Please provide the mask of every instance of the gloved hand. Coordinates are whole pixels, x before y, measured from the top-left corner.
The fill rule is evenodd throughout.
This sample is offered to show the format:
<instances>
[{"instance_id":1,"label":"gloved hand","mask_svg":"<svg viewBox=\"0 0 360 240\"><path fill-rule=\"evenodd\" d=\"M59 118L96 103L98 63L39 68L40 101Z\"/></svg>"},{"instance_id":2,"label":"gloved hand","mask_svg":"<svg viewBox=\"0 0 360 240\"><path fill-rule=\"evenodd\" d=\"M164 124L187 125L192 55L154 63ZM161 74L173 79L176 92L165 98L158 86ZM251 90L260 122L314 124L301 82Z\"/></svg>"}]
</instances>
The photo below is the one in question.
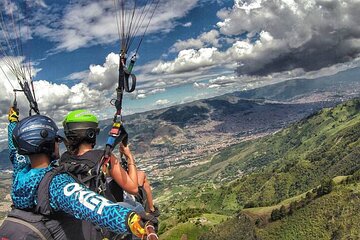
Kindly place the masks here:
<instances>
[{"instance_id":1,"label":"gloved hand","mask_svg":"<svg viewBox=\"0 0 360 240\"><path fill-rule=\"evenodd\" d=\"M128 225L131 232L131 233L135 235L136 237L143 238L144 235L146 235L146 231L142 225L143 225L142 220L140 216L134 212L131 212L128 218Z\"/></svg>"},{"instance_id":2,"label":"gloved hand","mask_svg":"<svg viewBox=\"0 0 360 240\"><path fill-rule=\"evenodd\" d=\"M149 225L151 225L156 234L157 230L158 232L158 225L159 225L158 221L158 217L160 214L161 213L157 209L154 211L158 213L150 212L151 213L143 212L139 214L143 222L145 227Z\"/></svg>"},{"instance_id":3,"label":"gloved hand","mask_svg":"<svg viewBox=\"0 0 360 240\"><path fill-rule=\"evenodd\" d=\"M159 222L158 221L155 217L150 214L143 212L139 214L133 212L129 215L128 220L128 225L132 233L136 236L140 238L141 238L147 234L145 229L147 225L155 225Z\"/></svg>"},{"instance_id":4,"label":"gloved hand","mask_svg":"<svg viewBox=\"0 0 360 240\"><path fill-rule=\"evenodd\" d=\"M150 214L156 218L160 216L160 212L157 206L154 206L155 211L154 209L154 211L150 211L149 214Z\"/></svg>"},{"instance_id":5,"label":"gloved hand","mask_svg":"<svg viewBox=\"0 0 360 240\"><path fill-rule=\"evenodd\" d=\"M19 120L19 109L15 107L10 107L8 114L8 118L9 122L18 122Z\"/></svg>"},{"instance_id":6,"label":"gloved hand","mask_svg":"<svg viewBox=\"0 0 360 240\"><path fill-rule=\"evenodd\" d=\"M158 220L153 214L144 212L139 213L140 216L142 221L143 221L144 225L145 226L149 224L153 225L157 225L158 224Z\"/></svg>"}]
</instances>

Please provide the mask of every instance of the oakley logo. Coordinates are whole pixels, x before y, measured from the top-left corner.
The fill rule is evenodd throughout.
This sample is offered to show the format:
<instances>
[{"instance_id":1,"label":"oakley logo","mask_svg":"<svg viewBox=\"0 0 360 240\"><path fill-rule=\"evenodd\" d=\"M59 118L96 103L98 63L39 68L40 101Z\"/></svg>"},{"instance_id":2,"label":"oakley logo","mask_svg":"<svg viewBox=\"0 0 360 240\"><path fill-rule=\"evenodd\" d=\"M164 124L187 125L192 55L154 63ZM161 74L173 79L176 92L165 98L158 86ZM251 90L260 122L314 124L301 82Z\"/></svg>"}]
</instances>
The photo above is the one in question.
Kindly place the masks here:
<instances>
[{"instance_id":1,"label":"oakley logo","mask_svg":"<svg viewBox=\"0 0 360 240\"><path fill-rule=\"evenodd\" d=\"M89 190L77 183L69 183L71 184L67 184L64 188L64 193L66 196L70 196L75 195L75 198L82 204L87 208L93 211L96 209L98 214L101 215L104 208L104 207L116 205L105 198L99 195L94 192Z\"/></svg>"}]
</instances>

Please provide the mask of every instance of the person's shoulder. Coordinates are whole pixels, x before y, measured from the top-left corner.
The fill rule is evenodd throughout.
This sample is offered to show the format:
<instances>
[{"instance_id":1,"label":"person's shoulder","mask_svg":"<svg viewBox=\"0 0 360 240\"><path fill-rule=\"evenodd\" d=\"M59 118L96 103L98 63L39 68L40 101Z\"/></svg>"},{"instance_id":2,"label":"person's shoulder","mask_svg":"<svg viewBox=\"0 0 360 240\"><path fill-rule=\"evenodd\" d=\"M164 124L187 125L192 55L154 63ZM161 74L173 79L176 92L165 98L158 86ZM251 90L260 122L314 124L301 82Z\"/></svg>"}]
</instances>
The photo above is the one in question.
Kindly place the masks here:
<instances>
[{"instance_id":1,"label":"person's shoulder","mask_svg":"<svg viewBox=\"0 0 360 240\"><path fill-rule=\"evenodd\" d=\"M22 172L25 173L29 174L31 176L39 175L43 177L46 173L52 170L54 168L51 166L49 166L45 168L31 168L30 164L29 166L26 166Z\"/></svg>"},{"instance_id":2,"label":"person's shoulder","mask_svg":"<svg viewBox=\"0 0 360 240\"><path fill-rule=\"evenodd\" d=\"M74 183L76 182L73 177L69 174L65 172L63 172L56 174L52 179L50 185L55 186L57 189L58 187L60 188L70 183Z\"/></svg>"},{"instance_id":3,"label":"person's shoulder","mask_svg":"<svg viewBox=\"0 0 360 240\"><path fill-rule=\"evenodd\" d=\"M54 179L64 179L74 181L73 177L67 172L65 171L66 172L61 172L57 173L54 177Z\"/></svg>"},{"instance_id":4,"label":"person's shoulder","mask_svg":"<svg viewBox=\"0 0 360 240\"><path fill-rule=\"evenodd\" d=\"M103 156L104 152L104 149L95 149L91 150L92 153L97 154L102 154Z\"/></svg>"},{"instance_id":5,"label":"person's shoulder","mask_svg":"<svg viewBox=\"0 0 360 240\"><path fill-rule=\"evenodd\" d=\"M86 159L93 160L97 161L102 158L104 154L104 150L96 149L92 150L91 150L83 154L81 158Z\"/></svg>"}]
</instances>

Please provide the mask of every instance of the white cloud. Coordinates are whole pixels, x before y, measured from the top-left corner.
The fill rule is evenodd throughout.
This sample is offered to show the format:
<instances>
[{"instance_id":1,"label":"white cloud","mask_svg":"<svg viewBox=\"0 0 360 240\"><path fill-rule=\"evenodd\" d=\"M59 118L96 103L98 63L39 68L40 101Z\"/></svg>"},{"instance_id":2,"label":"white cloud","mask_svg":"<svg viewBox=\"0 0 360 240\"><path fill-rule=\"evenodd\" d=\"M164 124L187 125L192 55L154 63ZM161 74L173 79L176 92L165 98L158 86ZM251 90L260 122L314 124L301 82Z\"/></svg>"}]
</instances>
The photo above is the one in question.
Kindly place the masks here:
<instances>
[{"instance_id":1,"label":"white cloud","mask_svg":"<svg viewBox=\"0 0 360 240\"><path fill-rule=\"evenodd\" d=\"M165 99L161 99L159 100L158 100L154 103L158 106L162 106L167 105L171 102L169 100Z\"/></svg>"},{"instance_id":2,"label":"white cloud","mask_svg":"<svg viewBox=\"0 0 360 240\"><path fill-rule=\"evenodd\" d=\"M75 2L62 9L57 9L48 7L47 10L39 11L36 17L37 21L37 25L35 29L36 34L42 37L46 37L51 41L57 43L57 51L63 50L72 51L84 47L100 44L107 44L119 41L117 26L114 11L118 8L114 8L113 1L96 1L86 2L82 1L76 2ZM159 32L169 32L179 24L175 21L185 16L190 10L196 6L198 0L185 0L181 1L173 0L167 1L160 1L157 10L147 31L148 34ZM147 14L137 34L141 35L144 31L151 14ZM190 27L192 23L187 23L183 26ZM152 0L150 4L156 4Z\"/></svg>"},{"instance_id":3,"label":"white cloud","mask_svg":"<svg viewBox=\"0 0 360 240\"><path fill-rule=\"evenodd\" d=\"M243 0L235 0L234 7L244 10L248 14L251 12L249 11L256 9L261 8L261 6L262 0L247 0L249 1Z\"/></svg>"},{"instance_id":4,"label":"white cloud","mask_svg":"<svg viewBox=\"0 0 360 240\"><path fill-rule=\"evenodd\" d=\"M40 7L45 8L49 6L42 0L33 0L31 1L26 1L26 5L27 4L31 7Z\"/></svg>"},{"instance_id":5,"label":"white cloud","mask_svg":"<svg viewBox=\"0 0 360 240\"><path fill-rule=\"evenodd\" d=\"M162 62L157 65L152 71L154 73L175 73L186 72L198 69L203 67L210 66L214 65L215 56L218 52L217 48L202 48L198 50L193 49L183 50L179 52L178 57L174 61L168 62Z\"/></svg>"},{"instance_id":6,"label":"white cloud","mask_svg":"<svg viewBox=\"0 0 360 240\"><path fill-rule=\"evenodd\" d=\"M109 100L104 96L102 92L95 89L91 89L88 85L81 83L75 85L71 87L69 87L64 84L57 84L44 80L34 81L34 85L35 93L41 114L46 115L54 119L60 127L60 125L64 117L69 111L82 108L94 111L95 112L103 111L104 107L110 107ZM8 110L11 105L14 98L11 85L5 81L0 81L0 93L3 97L1 98L0 117L0 126L5 125L7 118L6 118ZM19 92L17 95L18 106L20 110L20 117L23 118L28 115L29 105L23 93ZM6 128L2 128L0 132L1 137L6 135ZM102 117L111 117L106 115L105 115Z\"/></svg>"},{"instance_id":7,"label":"white cloud","mask_svg":"<svg viewBox=\"0 0 360 240\"><path fill-rule=\"evenodd\" d=\"M268 32L262 31L259 35L259 39L253 43L249 39L234 42L228 49L222 52L217 48L200 48L199 50L193 49L189 49L180 51L176 59L172 61L165 62L161 62L151 71L154 73L177 73L197 70L197 69L205 67L215 67L220 66L234 68L233 62L249 60L250 61L255 58L261 58L265 61L272 61L267 56L270 50L276 47L280 48L281 46L277 42L273 41L273 37Z\"/></svg>"},{"instance_id":8,"label":"white cloud","mask_svg":"<svg viewBox=\"0 0 360 240\"><path fill-rule=\"evenodd\" d=\"M218 12L218 16L221 20L217 25L221 33L230 37L234 37L246 33L249 38L263 32L269 33L271 44L264 44L253 49L253 58L241 59L240 63L245 67L240 67L236 70L241 74L262 75L302 68L306 72L317 70L336 64L354 60L360 54L360 46L355 43L360 39L358 25L360 17L357 13L360 9L360 2L356 0L337 1L333 0L324 1L320 0L301 0L297 1L291 0L236 0L233 9L224 9ZM266 36L262 36L265 41Z\"/></svg>"},{"instance_id":9,"label":"white cloud","mask_svg":"<svg viewBox=\"0 0 360 240\"><path fill-rule=\"evenodd\" d=\"M151 90L147 93L150 94L155 94L163 92L167 91L166 90L165 88L156 88Z\"/></svg>"},{"instance_id":10,"label":"white cloud","mask_svg":"<svg viewBox=\"0 0 360 240\"><path fill-rule=\"evenodd\" d=\"M84 70L86 71L76 72L69 75L64 78L66 80L83 80L89 76L89 70Z\"/></svg>"},{"instance_id":11,"label":"white cloud","mask_svg":"<svg viewBox=\"0 0 360 240\"><path fill-rule=\"evenodd\" d=\"M139 88L144 89L164 88L162 87L170 88L176 86L188 84L192 84L198 82L206 81L210 79L218 77L221 73L227 74L231 74L234 72L233 69L224 68L225 65L218 68L208 67L204 67L200 68L195 71L185 71L187 72L175 71L173 72L167 70L166 72L152 72L152 70L158 66L162 66L164 62L154 61L142 66L139 74L137 74L138 82L142 82ZM171 65L174 62L166 62Z\"/></svg>"},{"instance_id":12,"label":"white cloud","mask_svg":"<svg viewBox=\"0 0 360 240\"><path fill-rule=\"evenodd\" d=\"M216 30L211 30L211 31L203 33L199 36L196 39L192 38L182 41L177 41L173 46L171 50L172 51L179 51L191 48L193 48L197 49L205 47L205 46L218 47L220 46L219 41L219 32Z\"/></svg>"},{"instance_id":13,"label":"white cloud","mask_svg":"<svg viewBox=\"0 0 360 240\"><path fill-rule=\"evenodd\" d=\"M204 83L202 83L194 82L193 85L193 87L197 88L201 88L199 89L203 88L207 88L208 84Z\"/></svg>"},{"instance_id":14,"label":"white cloud","mask_svg":"<svg viewBox=\"0 0 360 240\"><path fill-rule=\"evenodd\" d=\"M215 28L194 38L178 41L171 48L171 52L179 52L177 57L171 61L161 61L153 69L152 73L177 73L191 71L197 71L202 68L212 68L220 66L235 69L239 75L284 75L290 71L292 77L327 68L332 65L354 61L360 53L360 41L358 25L360 18L357 10L360 10L360 2L355 0L348 0L341 2L333 0L324 1L320 0L236 0L233 7L220 10L217 15L221 20Z\"/></svg>"},{"instance_id":15,"label":"white cloud","mask_svg":"<svg viewBox=\"0 0 360 240\"><path fill-rule=\"evenodd\" d=\"M191 27L192 26L192 22L188 22L184 24L181 26L187 27Z\"/></svg>"},{"instance_id":16,"label":"white cloud","mask_svg":"<svg viewBox=\"0 0 360 240\"><path fill-rule=\"evenodd\" d=\"M82 72L83 81L82 82L89 86L89 88L98 90L99 91L103 91L105 95L112 91L112 93L117 86L118 82L119 54L111 53L106 57L104 64L100 65L91 65L89 69L88 75L86 76L86 72ZM135 91L132 93L132 97L138 99L142 99L155 94L166 91L165 90L164 86L167 86L167 83L155 76L157 79L146 80L149 77L141 74L136 74L138 81L139 81ZM155 66L153 63L148 66L140 66L136 69L140 72L144 72L147 74L150 68L149 66ZM151 87L147 84L148 81Z\"/></svg>"},{"instance_id":17,"label":"white cloud","mask_svg":"<svg viewBox=\"0 0 360 240\"><path fill-rule=\"evenodd\" d=\"M167 90L164 88L155 88L157 87L153 85L150 87L141 89L137 90L137 89L132 93L131 93L133 98L138 99L143 99L151 95L155 95L162 92L164 92Z\"/></svg>"},{"instance_id":18,"label":"white cloud","mask_svg":"<svg viewBox=\"0 0 360 240\"><path fill-rule=\"evenodd\" d=\"M209 86L210 90L212 88L219 88L222 86L218 84L212 84L210 85Z\"/></svg>"},{"instance_id":19,"label":"white cloud","mask_svg":"<svg viewBox=\"0 0 360 240\"><path fill-rule=\"evenodd\" d=\"M137 97L137 99L143 99L147 97L146 94L139 94L135 97Z\"/></svg>"},{"instance_id":20,"label":"white cloud","mask_svg":"<svg viewBox=\"0 0 360 240\"><path fill-rule=\"evenodd\" d=\"M68 111L80 108L95 109L101 109L102 106L108 105L109 100L105 96L104 92L102 92L89 86L88 82L84 81L70 87L64 84L57 84L44 80L34 81L35 96L39 106L40 112L53 118L58 122L60 122ZM7 65L0 59L0 80L0 93L2 97L0 101L0 118L1 116L0 124L3 124L10 106L11 106L14 99L14 95L13 88L20 89L20 87L16 78L9 70ZM26 98L22 92L17 92L17 101L22 117L27 116L29 109L29 104ZM32 72L35 73L39 70L33 68ZM21 59L19 59L18 64L21 64Z\"/></svg>"},{"instance_id":21,"label":"white cloud","mask_svg":"<svg viewBox=\"0 0 360 240\"><path fill-rule=\"evenodd\" d=\"M239 79L239 77L232 75L227 75L223 76L220 76L214 79L209 80L209 83L212 84L216 84L221 86L225 86L230 85L237 82Z\"/></svg>"},{"instance_id":22,"label":"white cloud","mask_svg":"<svg viewBox=\"0 0 360 240\"><path fill-rule=\"evenodd\" d=\"M223 88L236 87L234 88L241 86L245 84L243 80L244 79L242 79L232 74L228 74L230 75L225 75L219 76L209 80L208 82L195 82L193 85L194 88L204 89L205 88Z\"/></svg>"},{"instance_id":23,"label":"white cloud","mask_svg":"<svg viewBox=\"0 0 360 240\"><path fill-rule=\"evenodd\" d=\"M187 49L192 48L198 49L203 47L204 45L204 43L199 39L194 39L193 38L183 41L178 41L174 44L172 49L171 50L172 52L179 51Z\"/></svg>"},{"instance_id":24,"label":"white cloud","mask_svg":"<svg viewBox=\"0 0 360 240\"><path fill-rule=\"evenodd\" d=\"M100 90L104 90L113 88L117 83L118 81L119 56L119 55L114 53L110 53L106 58L105 63L102 65L91 65L90 68L90 72L88 77L85 81L93 88Z\"/></svg>"}]
</instances>

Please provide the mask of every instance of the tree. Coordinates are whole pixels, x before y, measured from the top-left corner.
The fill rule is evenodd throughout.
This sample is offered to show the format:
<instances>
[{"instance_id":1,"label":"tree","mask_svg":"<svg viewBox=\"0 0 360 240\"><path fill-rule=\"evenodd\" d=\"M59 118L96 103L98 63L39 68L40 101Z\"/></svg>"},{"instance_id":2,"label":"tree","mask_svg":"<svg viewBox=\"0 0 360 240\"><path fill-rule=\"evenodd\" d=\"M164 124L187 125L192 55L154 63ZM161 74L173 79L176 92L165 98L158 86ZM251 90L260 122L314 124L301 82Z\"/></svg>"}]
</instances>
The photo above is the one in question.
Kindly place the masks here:
<instances>
[{"instance_id":1,"label":"tree","mask_svg":"<svg viewBox=\"0 0 360 240\"><path fill-rule=\"evenodd\" d=\"M306 201L307 204L311 202L311 201L314 197L313 193L311 192L307 192L306 195L306 199L305 197Z\"/></svg>"},{"instance_id":2,"label":"tree","mask_svg":"<svg viewBox=\"0 0 360 240\"><path fill-rule=\"evenodd\" d=\"M289 208L289 212L288 213L289 215L293 214L296 209L297 209L298 203L297 201L293 201L295 202L291 202Z\"/></svg>"},{"instance_id":3,"label":"tree","mask_svg":"<svg viewBox=\"0 0 360 240\"><path fill-rule=\"evenodd\" d=\"M317 189L317 196L319 197L326 194L330 193L333 189L334 185L334 183L332 179L328 180L326 180L322 182L322 183Z\"/></svg>"},{"instance_id":4,"label":"tree","mask_svg":"<svg viewBox=\"0 0 360 240\"><path fill-rule=\"evenodd\" d=\"M271 214L271 220L273 221L280 220L281 218L280 214L280 210L278 209L274 209Z\"/></svg>"},{"instance_id":5,"label":"tree","mask_svg":"<svg viewBox=\"0 0 360 240\"><path fill-rule=\"evenodd\" d=\"M280 208L279 212L280 218L281 219L285 217L287 213L286 208L283 204Z\"/></svg>"},{"instance_id":6,"label":"tree","mask_svg":"<svg viewBox=\"0 0 360 240\"><path fill-rule=\"evenodd\" d=\"M244 205L244 208L254 208L255 207L255 203L252 201L248 202Z\"/></svg>"}]
</instances>

